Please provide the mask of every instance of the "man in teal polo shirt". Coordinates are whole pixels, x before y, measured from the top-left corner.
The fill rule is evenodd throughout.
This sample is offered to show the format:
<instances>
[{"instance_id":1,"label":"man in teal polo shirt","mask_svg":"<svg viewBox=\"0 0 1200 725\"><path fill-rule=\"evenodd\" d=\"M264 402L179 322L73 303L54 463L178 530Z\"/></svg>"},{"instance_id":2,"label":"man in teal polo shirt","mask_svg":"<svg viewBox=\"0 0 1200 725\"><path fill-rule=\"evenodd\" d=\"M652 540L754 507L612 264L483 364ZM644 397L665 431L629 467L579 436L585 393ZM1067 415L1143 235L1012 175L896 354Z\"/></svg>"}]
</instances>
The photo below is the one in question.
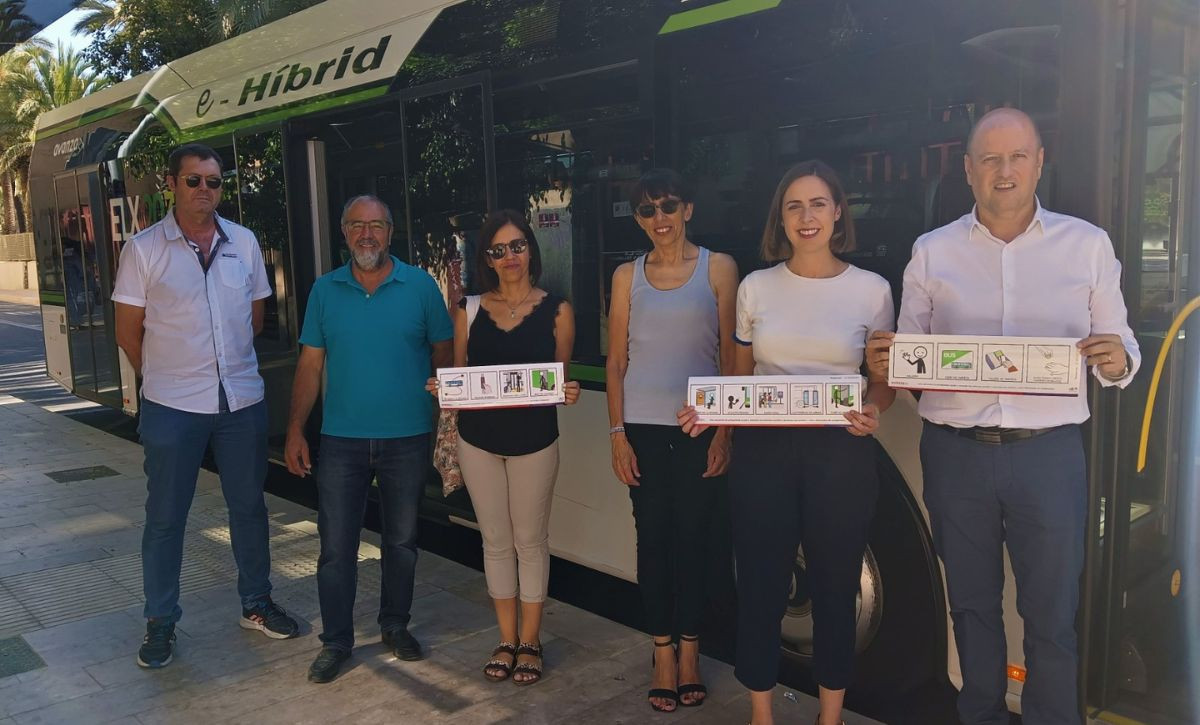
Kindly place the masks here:
<instances>
[{"instance_id":1,"label":"man in teal polo shirt","mask_svg":"<svg viewBox=\"0 0 1200 725\"><path fill-rule=\"evenodd\" d=\"M336 677L353 648L357 555L368 490L373 479L379 480L383 539L381 600L378 618L384 641L401 660L422 659L421 646L408 631L416 562L417 514L430 457L429 437L433 426L432 399L423 388L432 368L451 365L453 328L441 293L430 275L387 254L393 226L390 209L376 197L367 195L349 199L343 210L341 226L352 260L317 280L310 293L301 338L302 347L293 388L285 455L289 471L302 476L311 472L311 458L302 429L319 392L322 370L327 379L320 447L318 523L321 546L317 576L323 626L322 649L308 671L310 682L329 682Z\"/></svg>"}]
</instances>

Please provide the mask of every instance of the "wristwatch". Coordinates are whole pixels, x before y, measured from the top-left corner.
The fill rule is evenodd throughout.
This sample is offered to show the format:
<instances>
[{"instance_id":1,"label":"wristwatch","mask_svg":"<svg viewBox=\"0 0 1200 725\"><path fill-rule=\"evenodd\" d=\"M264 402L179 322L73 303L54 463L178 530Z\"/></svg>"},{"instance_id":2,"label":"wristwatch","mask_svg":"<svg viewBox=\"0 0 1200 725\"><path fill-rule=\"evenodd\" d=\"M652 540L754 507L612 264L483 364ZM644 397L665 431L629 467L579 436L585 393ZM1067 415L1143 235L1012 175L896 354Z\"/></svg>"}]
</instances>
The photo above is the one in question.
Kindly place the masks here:
<instances>
[{"instance_id":1,"label":"wristwatch","mask_svg":"<svg viewBox=\"0 0 1200 725\"><path fill-rule=\"evenodd\" d=\"M622 425L618 425L610 427L610 436L617 433L624 433L626 428Z\"/></svg>"}]
</instances>

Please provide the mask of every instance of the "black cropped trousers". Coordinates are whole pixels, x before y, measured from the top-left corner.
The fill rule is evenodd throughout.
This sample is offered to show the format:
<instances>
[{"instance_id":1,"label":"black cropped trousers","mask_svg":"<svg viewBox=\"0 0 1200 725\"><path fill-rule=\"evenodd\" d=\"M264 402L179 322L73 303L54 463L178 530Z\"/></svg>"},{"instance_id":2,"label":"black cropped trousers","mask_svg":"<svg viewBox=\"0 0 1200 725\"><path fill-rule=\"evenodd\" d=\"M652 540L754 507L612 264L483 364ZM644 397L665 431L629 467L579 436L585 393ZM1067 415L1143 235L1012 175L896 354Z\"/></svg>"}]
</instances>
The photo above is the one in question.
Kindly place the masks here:
<instances>
[{"instance_id":1,"label":"black cropped trousers","mask_svg":"<svg viewBox=\"0 0 1200 725\"><path fill-rule=\"evenodd\" d=\"M873 439L854 436L841 427L803 428L739 428L734 434L729 480L735 557L737 569L738 615L735 676L751 691L772 690L778 679L782 619L785 613L797 565L798 544L803 546L808 595L811 599L814 634L813 674L818 685L832 690L846 689L852 677L856 624L856 595L879 487Z\"/></svg>"}]
</instances>

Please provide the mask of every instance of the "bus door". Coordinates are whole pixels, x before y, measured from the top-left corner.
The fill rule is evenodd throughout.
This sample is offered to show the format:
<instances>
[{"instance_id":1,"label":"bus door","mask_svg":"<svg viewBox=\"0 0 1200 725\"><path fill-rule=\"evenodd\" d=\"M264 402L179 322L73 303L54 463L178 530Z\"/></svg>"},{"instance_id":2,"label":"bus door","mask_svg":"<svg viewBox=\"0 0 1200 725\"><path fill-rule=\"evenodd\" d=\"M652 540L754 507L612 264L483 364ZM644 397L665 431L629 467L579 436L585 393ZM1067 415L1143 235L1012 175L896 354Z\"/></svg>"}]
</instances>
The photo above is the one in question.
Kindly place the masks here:
<instances>
[{"instance_id":1,"label":"bus door","mask_svg":"<svg viewBox=\"0 0 1200 725\"><path fill-rule=\"evenodd\" d=\"M1122 208L1113 238L1123 255L1123 281L1130 319L1144 357L1140 372L1120 397L1102 396L1095 424L1116 442L1099 446L1093 460L1101 475L1101 522L1094 548L1100 552L1097 579L1088 700L1095 716L1111 710L1143 723L1200 722L1200 600L1200 314L1193 314L1176 334L1168 331L1187 303L1200 295L1200 153L1200 29L1195 12L1172 12L1166 3L1137 2L1126 16L1128 45L1122 70L1124 119ZM1144 411L1151 386L1157 386L1143 469L1137 470ZM1160 377L1153 377L1156 359L1166 343L1171 345Z\"/></svg>"},{"instance_id":2,"label":"bus door","mask_svg":"<svg viewBox=\"0 0 1200 725\"><path fill-rule=\"evenodd\" d=\"M73 390L76 395L118 408L122 406L119 358L115 338L111 295L116 263L116 250L111 248L102 183L96 170L65 172L54 178L56 235L63 262L63 275L68 339L73 377Z\"/></svg>"}]
</instances>

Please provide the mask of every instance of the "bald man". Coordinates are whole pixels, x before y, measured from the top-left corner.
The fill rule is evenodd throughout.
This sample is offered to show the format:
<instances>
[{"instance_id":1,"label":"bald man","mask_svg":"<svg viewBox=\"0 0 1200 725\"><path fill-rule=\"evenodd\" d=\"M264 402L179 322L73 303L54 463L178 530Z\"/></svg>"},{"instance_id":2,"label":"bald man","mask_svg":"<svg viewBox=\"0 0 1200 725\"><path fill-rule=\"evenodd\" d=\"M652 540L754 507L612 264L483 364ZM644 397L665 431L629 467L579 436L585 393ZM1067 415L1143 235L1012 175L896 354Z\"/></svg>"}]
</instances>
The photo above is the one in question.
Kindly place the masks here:
<instances>
[{"instance_id":1,"label":"bald man","mask_svg":"<svg viewBox=\"0 0 1200 725\"><path fill-rule=\"evenodd\" d=\"M1078 657L1075 624L1084 546L1087 484L1080 424L1089 416L1086 396L1052 397L927 391L920 397L919 412L924 421L920 450L924 473L924 500L930 516L935 545L945 567L952 618L963 681L957 705L961 722L970 725L1006 725L1009 721L1005 699L1007 651L1002 615L1003 549L1008 548L1017 587L1017 608L1024 621L1027 677L1021 698L1024 725L1081 724L1077 692ZM1043 209L1035 194L1045 155L1035 122L1023 112L1005 108L983 115L971 131L963 164L977 205L968 215L918 238L904 276L902 304L897 326L899 333L1074 337L1085 362L1103 386L1126 387L1140 364L1139 348L1129 327L1120 285L1120 267L1107 234L1086 221ZM886 375L892 333L875 333L867 346L868 363L875 372Z\"/></svg>"}]
</instances>

